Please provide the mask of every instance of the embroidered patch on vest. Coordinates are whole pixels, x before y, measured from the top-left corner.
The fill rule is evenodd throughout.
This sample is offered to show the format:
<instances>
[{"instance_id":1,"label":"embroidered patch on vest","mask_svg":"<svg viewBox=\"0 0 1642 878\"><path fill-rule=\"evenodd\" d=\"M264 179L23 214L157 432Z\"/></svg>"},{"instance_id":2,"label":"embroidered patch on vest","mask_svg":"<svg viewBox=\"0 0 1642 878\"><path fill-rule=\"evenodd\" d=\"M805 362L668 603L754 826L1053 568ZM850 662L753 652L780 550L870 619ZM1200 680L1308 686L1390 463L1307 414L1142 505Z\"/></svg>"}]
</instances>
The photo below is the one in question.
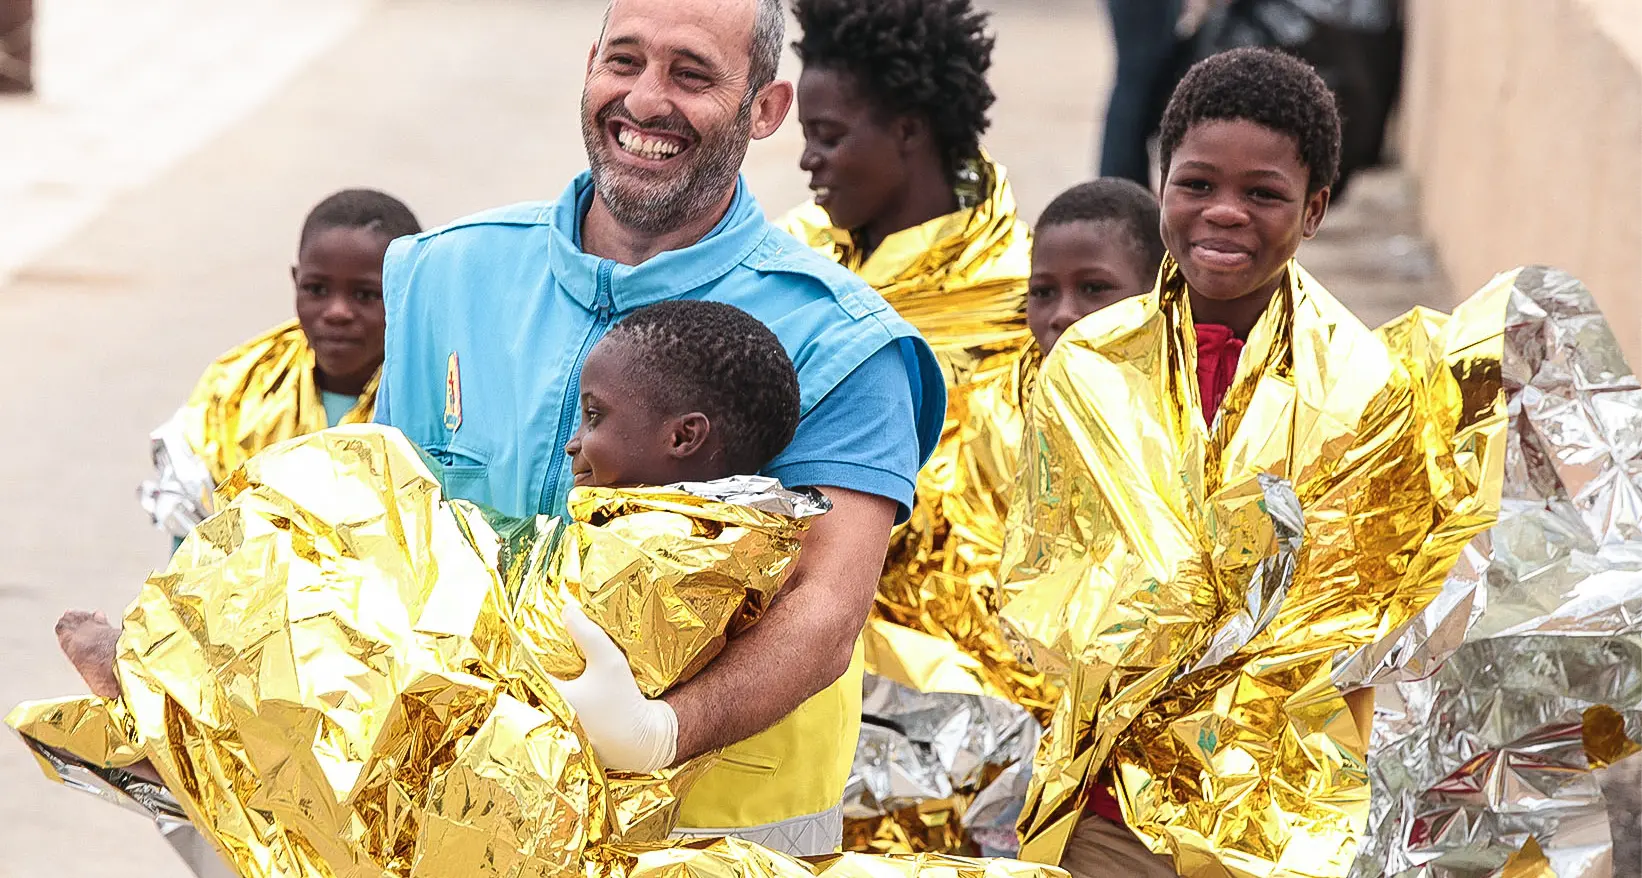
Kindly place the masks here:
<instances>
[{"instance_id":1,"label":"embroidered patch on vest","mask_svg":"<svg viewBox=\"0 0 1642 878\"><path fill-rule=\"evenodd\" d=\"M452 351L448 360L445 394L444 424L448 431L454 432L460 427L463 415L462 410L461 385L458 354Z\"/></svg>"}]
</instances>

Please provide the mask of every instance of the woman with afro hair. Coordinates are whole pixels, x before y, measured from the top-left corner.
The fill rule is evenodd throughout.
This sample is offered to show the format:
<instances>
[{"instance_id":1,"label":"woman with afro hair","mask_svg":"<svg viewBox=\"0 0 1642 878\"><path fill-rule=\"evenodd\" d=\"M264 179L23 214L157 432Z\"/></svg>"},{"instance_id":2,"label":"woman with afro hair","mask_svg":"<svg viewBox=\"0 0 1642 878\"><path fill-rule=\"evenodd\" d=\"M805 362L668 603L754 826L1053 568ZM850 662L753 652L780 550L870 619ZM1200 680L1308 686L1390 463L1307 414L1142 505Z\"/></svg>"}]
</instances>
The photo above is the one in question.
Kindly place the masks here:
<instances>
[{"instance_id":1,"label":"woman with afro hair","mask_svg":"<svg viewBox=\"0 0 1642 878\"><path fill-rule=\"evenodd\" d=\"M1022 425L1022 389L1040 359L1024 314L1030 264L1029 230L1019 218L1006 173L980 147L994 95L987 81L994 41L988 30L988 16L966 0L797 0L794 9L803 37L794 45L804 67L797 86L798 113L806 143L800 166L809 174L815 200L790 213L784 224L796 237L868 280L931 344L943 369L950 399L943 438L919 476L912 519L895 534L865 639L868 670L925 691L982 691L1047 716L1054 702L1040 675L1018 663L1002 636L991 606ZM917 656L901 656L895 644L919 643Z\"/></svg>"}]
</instances>

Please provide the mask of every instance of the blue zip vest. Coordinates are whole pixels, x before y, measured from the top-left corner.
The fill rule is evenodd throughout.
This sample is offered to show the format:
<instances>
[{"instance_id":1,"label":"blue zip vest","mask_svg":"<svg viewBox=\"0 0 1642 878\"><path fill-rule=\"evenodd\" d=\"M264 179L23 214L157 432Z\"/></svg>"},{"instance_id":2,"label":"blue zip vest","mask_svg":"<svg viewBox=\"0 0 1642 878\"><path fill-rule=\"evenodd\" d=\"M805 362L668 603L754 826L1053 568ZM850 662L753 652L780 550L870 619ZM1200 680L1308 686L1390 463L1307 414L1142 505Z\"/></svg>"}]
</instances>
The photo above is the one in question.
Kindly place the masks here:
<instances>
[{"instance_id":1,"label":"blue zip vest","mask_svg":"<svg viewBox=\"0 0 1642 878\"><path fill-rule=\"evenodd\" d=\"M740 179L731 206L716 228L698 243L630 267L582 252L579 227L592 196L591 174L583 172L556 202L525 203L489 211L392 243L383 268L388 330L378 420L396 427L445 465L446 494L480 503L509 515L562 514L572 479L564 447L577 426L579 369L591 348L612 325L637 308L669 299L704 299L736 305L774 330L799 373L802 417L872 354L891 344L899 347L913 390L922 462L940 437L945 411L945 384L927 343L863 281L771 225Z\"/></svg>"}]
</instances>

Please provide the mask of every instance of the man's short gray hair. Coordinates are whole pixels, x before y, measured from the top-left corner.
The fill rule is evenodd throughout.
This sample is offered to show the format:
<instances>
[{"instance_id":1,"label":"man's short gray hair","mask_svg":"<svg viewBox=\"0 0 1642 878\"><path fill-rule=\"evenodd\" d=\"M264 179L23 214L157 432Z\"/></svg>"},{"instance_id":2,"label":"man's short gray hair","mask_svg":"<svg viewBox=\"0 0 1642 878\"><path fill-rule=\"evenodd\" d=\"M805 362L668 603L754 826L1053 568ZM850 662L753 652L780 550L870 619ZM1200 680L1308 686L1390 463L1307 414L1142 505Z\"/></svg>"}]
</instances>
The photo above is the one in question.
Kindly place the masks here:
<instances>
[{"instance_id":1,"label":"man's short gray hair","mask_svg":"<svg viewBox=\"0 0 1642 878\"><path fill-rule=\"evenodd\" d=\"M757 0L757 12L752 36L749 63L749 91L754 94L775 80L779 66L781 53L785 35L785 13L781 0ZM601 25L600 44L608 24L615 0L610 0L606 7Z\"/></svg>"},{"instance_id":2,"label":"man's short gray hair","mask_svg":"<svg viewBox=\"0 0 1642 878\"><path fill-rule=\"evenodd\" d=\"M749 87L754 93L774 81L776 77L785 35L785 13L781 0L758 0L757 16L752 37L749 73Z\"/></svg>"}]
</instances>

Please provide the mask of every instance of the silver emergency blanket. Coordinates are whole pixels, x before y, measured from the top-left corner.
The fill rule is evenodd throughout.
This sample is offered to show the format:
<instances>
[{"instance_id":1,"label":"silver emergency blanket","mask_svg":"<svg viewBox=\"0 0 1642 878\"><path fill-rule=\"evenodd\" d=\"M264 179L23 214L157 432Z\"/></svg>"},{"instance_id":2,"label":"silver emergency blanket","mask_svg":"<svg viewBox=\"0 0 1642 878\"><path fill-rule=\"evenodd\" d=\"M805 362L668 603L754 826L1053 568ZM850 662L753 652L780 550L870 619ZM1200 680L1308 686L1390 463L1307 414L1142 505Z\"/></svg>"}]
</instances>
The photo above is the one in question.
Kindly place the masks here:
<instances>
[{"instance_id":1,"label":"silver emergency blanket","mask_svg":"<svg viewBox=\"0 0 1642 878\"><path fill-rule=\"evenodd\" d=\"M1369 765L1373 794L1370 825L1352 875L1409 878L1478 878L1484 876L1587 878L1642 875L1642 762L1632 757L1642 739L1642 389L1590 294L1576 279L1559 270L1528 267L1495 279L1510 287L1504 367L1510 422L1500 522L1471 545L1432 606L1380 654L1359 654L1335 669L1337 680L1378 682L1374 745Z\"/></svg>"},{"instance_id":2,"label":"silver emergency blanket","mask_svg":"<svg viewBox=\"0 0 1642 878\"><path fill-rule=\"evenodd\" d=\"M214 487L209 470L193 451L185 437L186 408L177 412L150 434L151 455L155 470L154 477L142 483L138 491L140 503L158 528L179 539L183 538L210 514L209 498Z\"/></svg>"},{"instance_id":3,"label":"silver emergency blanket","mask_svg":"<svg viewBox=\"0 0 1642 878\"><path fill-rule=\"evenodd\" d=\"M47 765L65 785L152 820L167 842L197 878L235 878L236 874L190 822L182 806L164 786L122 769L93 766L68 754L32 741L26 741L37 758Z\"/></svg>"},{"instance_id":4,"label":"silver emergency blanket","mask_svg":"<svg viewBox=\"0 0 1642 878\"><path fill-rule=\"evenodd\" d=\"M940 851L1008 857L1020 849L1015 823L1023 803L1041 727L1023 707L989 696L921 692L869 673L863 688L863 723L852 773L845 792L846 849L877 852Z\"/></svg>"},{"instance_id":5,"label":"silver emergency blanket","mask_svg":"<svg viewBox=\"0 0 1642 878\"><path fill-rule=\"evenodd\" d=\"M668 487L706 499L755 509L767 513L800 519L818 516L831 510L832 503L818 491L809 488L785 489L778 479L761 476L736 475L709 482L680 482Z\"/></svg>"}]
</instances>

